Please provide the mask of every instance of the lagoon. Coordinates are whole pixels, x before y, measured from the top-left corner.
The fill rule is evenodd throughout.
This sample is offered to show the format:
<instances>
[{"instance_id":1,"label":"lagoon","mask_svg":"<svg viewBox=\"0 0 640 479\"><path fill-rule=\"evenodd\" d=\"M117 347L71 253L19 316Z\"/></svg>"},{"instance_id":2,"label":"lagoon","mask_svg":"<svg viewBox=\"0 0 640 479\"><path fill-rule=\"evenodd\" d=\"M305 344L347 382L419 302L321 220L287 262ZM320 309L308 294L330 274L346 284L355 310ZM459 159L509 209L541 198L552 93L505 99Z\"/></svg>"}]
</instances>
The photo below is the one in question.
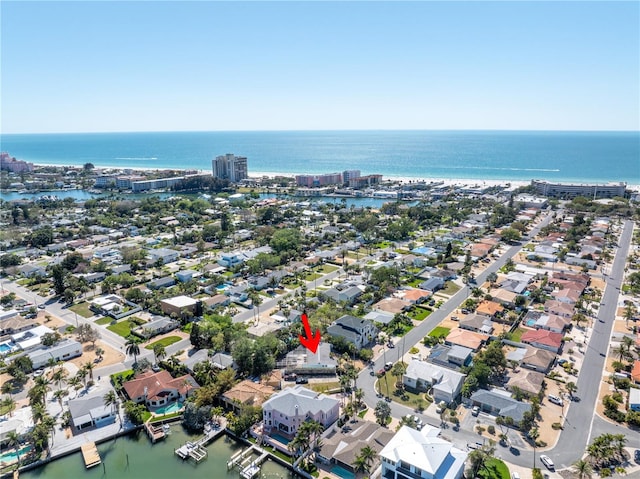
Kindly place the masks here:
<instances>
[{"instance_id":1,"label":"lagoon","mask_svg":"<svg viewBox=\"0 0 640 479\"><path fill-rule=\"evenodd\" d=\"M86 470L80 451L56 460L42 467L20 474L21 479L31 479L35 478L52 479L98 478L103 479L160 479L197 477L221 479L239 479L240 475L237 469L227 470L227 462L232 455L241 448L247 447L224 435L207 446L208 458L197 464L191 461L183 461L174 454L174 450L188 441L198 439L200 435L191 435L184 431L180 423L171 424L171 432L165 440L153 444L142 431L97 445L104 465L100 465ZM274 479L294 478L292 471L268 459L263 465L261 473L257 478Z\"/></svg>"}]
</instances>

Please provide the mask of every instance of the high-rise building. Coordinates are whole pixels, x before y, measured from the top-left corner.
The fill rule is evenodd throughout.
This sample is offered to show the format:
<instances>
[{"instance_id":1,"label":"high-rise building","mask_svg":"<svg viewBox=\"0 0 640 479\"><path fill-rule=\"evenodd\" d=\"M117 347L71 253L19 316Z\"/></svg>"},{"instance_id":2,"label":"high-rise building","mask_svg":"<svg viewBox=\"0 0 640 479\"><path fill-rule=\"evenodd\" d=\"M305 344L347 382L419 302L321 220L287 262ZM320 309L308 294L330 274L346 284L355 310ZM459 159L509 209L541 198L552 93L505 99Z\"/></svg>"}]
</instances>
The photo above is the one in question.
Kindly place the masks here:
<instances>
[{"instance_id":1,"label":"high-rise building","mask_svg":"<svg viewBox=\"0 0 640 479\"><path fill-rule=\"evenodd\" d=\"M213 175L215 178L226 179L233 183L236 183L248 177L247 158L228 153L228 154L216 157L212 162Z\"/></svg>"},{"instance_id":2,"label":"high-rise building","mask_svg":"<svg viewBox=\"0 0 640 479\"><path fill-rule=\"evenodd\" d=\"M344 184L349 184L349 182L358 178L362 175L360 170L344 170L342 174Z\"/></svg>"}]
</instances>

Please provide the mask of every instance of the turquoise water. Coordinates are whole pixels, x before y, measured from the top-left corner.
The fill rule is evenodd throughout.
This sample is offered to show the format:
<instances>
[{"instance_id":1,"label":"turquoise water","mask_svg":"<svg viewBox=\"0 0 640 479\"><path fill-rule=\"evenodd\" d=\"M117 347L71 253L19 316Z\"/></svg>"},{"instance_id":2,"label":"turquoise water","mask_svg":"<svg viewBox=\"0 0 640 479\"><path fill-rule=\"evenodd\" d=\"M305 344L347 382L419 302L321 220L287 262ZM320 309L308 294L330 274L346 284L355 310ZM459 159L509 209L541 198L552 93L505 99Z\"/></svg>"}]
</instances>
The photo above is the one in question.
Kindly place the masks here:
<instances>
[{"instance_id":1,"label":"turquoise water","mask_svg":"<svg viewBox=\"0 0 640 479\"><path fill-rule=\"evenodd\" d=\"M0 353L5 353L11 350L11 348L8 344L4 343L0 344Z\"/></svg>"},{"instance_id":2,"label":"turquoise water","mask_svg":"<svg viewBox=\"0 0 640 479\"><path fill-rule=\"evenodd\" d=\"M530 327L536 326L535 325L537 321L533 319L530 319L526 321L526 325Z\"/></svg>"},{"instance_id":3,"label":"turquoise water","mask_svg":"<svg viewBox=\"0 0 640 479\"><path fill-rule=\"evenodd\" d=\"M21 479L41 478L46 479L155 479L188 478L240 479L239 471L235 469L228 471L226 464L230 457L241 448L248 447L231 440L227 441L223 436L207 446L208 457L199 464L189 461L182 461L173 451L188 441L192 441L200 437L187 434L180 425L171 425L171 433L165 440L152 444L143 432L97 445L104 465L99 465L87 470L79 452L56 460L40 468L19 474ZM263 465L261 471L265 477L282 479L292 477L292 473L284 467L268 459Z\"/></svg>"},{"instance_id":4,"label":"turquoise water","mask_svg":"<svg viewBox=\"0 0 640 479\"><path fill-rule=\"evenodd\" d=\"M282 132L193 132L0 135L3 150L21 160L62 165L81 165L89 161L98 166L155 167L160 168L190 168L211 171L211 161L215 156L230 152L248 157L249 172L314 173L334 172L359 168L363 174L378 173L385 175L416 177L520 180L543 179L561 181L615 181L640 182L640 132L458 131L286 131Z\"/></svg>"},{"instance_id":5,"label":"turquoise water","mask_svg":"<svg viewBox=\"0 0 640 479\"><path fill-rule=\"evenodd\" d=\"M335 474L344 479L355 479L355 474L342 467L338 465L335 465L331 470L332 473Z\"/></svg>"},{"instance_id":6,"label":"turquoise water","mask_svg":"<svg viewBox=\"0 0 640 479\"><path fill-rule=\"evenodd\" d=\"M18 460L18 456L15 450L13 450L5 453L0 454L0 462L8 462L10 463ZM32 449L32 445L28 445L20 448L20 457L23 458L26 453Z\"/></svg>"},{"instance_id":7,"label":"turquoise water","mask_svg":"<svg viewBox=\"0 0 640 479\"><path fill-rule=\"evenodd\" d=\"M175 401L175 402L157 408L153 411L157 414L168 414L179 411L182 407L183 403L179 401Z\"/></svg>"},{"instance_id":8,"label":"turquoise water","mask_svg":"<svg viewBox=\"0 0 640 479\"><path fill-rule=\"evenodd\" d=\"M271 433L270 436L280 442L285 445L287 445L291 440L277 433Z\"/></svg>"}]
</instances>

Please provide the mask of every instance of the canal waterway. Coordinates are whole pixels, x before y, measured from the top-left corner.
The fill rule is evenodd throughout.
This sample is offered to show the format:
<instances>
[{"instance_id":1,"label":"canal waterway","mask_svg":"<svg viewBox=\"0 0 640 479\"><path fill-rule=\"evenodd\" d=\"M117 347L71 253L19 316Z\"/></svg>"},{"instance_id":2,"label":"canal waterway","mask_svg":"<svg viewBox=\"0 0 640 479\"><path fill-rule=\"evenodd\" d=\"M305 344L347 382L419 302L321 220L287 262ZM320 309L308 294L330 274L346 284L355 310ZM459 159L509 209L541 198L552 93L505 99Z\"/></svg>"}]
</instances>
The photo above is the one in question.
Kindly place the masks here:
<instances>
[{"instance_id":1,"label":"canal waterway","mask_svg":"<svg viewBox=\"0 0 640 479\"><path fill-rule=\"evenodd\" d=\"M77 478L98 479L150 479L189 478L198 477L216 479L239 479L240 475L237 469L227 470L227 462L231 456L242 448L249 447L224 436L220 437L207 446L208 457L197 465L192 461L184 461L174 454L174 450L188 441L193 441L200 436L188 435L180 424L171 425L171 433L165 440L152 444L148 438L142 431L97 445L104 466L100 465L86 470L80 452L55 460L45 466L19 474L21 479L73 479ZM293 473L283 466L271 460L267 460L262 466L261 473L256 479L293 479Z\"/></svg>"}]
</instances>

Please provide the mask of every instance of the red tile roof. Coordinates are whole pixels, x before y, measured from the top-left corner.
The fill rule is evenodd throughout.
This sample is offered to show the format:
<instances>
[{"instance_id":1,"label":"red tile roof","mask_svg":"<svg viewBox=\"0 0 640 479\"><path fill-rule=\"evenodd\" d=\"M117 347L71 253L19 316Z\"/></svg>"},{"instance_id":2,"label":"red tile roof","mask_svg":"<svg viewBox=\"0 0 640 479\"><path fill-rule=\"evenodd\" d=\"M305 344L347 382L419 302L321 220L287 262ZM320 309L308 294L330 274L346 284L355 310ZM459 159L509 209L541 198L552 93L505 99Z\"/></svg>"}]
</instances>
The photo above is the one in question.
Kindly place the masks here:
<instances>
[{"instance_id":1,"label":"red tile roof","mask_svg":"<svg viewBox=\"0 0 640 479\"><path fill-rule=\"evenodd\" d=\"M162 395L162 392L169 389L177 389L182 396L190 389L198 386L195 380L188 374L174 379L167 370L163 370L158 372L146 372L129 381L125 382L123 386L128 396L132 399L142 396L147 388L147 399L153 399Z\"/></svg>"}]
</instances>

